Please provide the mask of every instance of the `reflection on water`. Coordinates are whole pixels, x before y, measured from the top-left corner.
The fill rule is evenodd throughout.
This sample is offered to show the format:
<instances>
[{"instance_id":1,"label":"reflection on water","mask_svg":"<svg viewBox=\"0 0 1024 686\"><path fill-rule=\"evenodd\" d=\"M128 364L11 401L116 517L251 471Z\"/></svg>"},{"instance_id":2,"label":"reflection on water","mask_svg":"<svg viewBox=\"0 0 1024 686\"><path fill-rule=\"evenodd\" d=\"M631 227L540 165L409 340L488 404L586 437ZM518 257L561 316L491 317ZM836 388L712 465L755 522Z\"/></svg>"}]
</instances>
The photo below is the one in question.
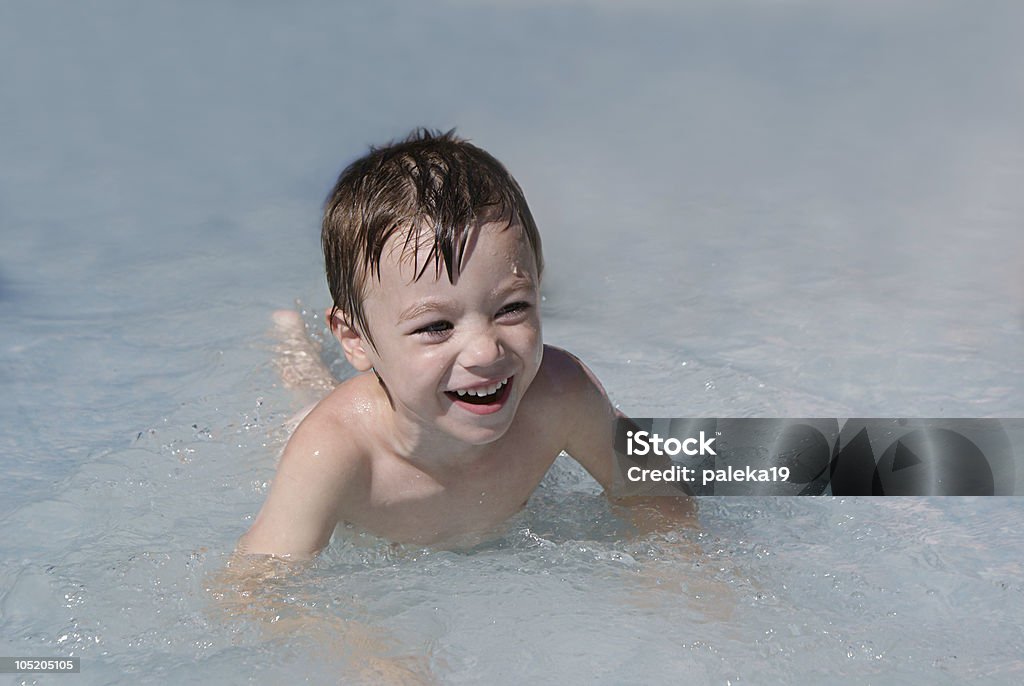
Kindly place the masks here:
<instances>
[{"instance_id":1,"label":"reflection on water","mask_svg":"<svg viewBox=\"0 0 1024 686\"><path fill-rule=\"evenodd\" d=\"M545 238L545 337L583 357L625 412L638 416L1019 416L1024 406L1021 158L1021 6L1007 2L975 7L921 3L563 3L547 5L454 2L426 7L396 0L372 5L313 2L288 10L228 3L207 7L34 3L0 8L0 55L6 68L0 152L0 460L6 477L0 488L0 655L81 655L83 683L237 681L242 673L276 682L399 667L432 672L446 682L652 681L683 673L697 682L1018 682L1023 668L1020 506L1015 499L702 499L699 532L636 538L576 466L561 460L529 503L495 541L461 552L395 548L374 540L337 540L312 566L264 586L278 615L365 629L379 664L311 636L284 635L251 613L217 614L217 576L265 495L287 420L302 404L275 376L269 312L301 301L308 322L327 305L318 249L318 208L337 171L366 147L422 125L459 129L505 162L524 187Z\"/></svg>"}]
</instances>

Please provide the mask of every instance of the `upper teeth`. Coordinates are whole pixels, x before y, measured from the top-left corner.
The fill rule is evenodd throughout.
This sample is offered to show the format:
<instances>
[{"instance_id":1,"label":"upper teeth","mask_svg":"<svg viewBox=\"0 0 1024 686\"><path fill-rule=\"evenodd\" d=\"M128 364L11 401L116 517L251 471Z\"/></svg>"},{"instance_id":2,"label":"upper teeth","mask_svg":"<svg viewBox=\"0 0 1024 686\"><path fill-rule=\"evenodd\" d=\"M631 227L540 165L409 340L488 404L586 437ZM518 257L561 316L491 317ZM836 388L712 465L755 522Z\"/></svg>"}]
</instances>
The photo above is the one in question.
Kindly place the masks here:
<instances>
[{"instance_id":1,"label":"upper teeth","mask_svg":"<svg viewBox=\"0 0 1024 686\"><path fill-rule=\"evenodd\" d=\"M460 396L471 395L481 397L490 395L496 392L503 387L510 380L507 378L500 382L490 386L469 390L459 390L455 392Z\"/></svg>"}]
</instances>

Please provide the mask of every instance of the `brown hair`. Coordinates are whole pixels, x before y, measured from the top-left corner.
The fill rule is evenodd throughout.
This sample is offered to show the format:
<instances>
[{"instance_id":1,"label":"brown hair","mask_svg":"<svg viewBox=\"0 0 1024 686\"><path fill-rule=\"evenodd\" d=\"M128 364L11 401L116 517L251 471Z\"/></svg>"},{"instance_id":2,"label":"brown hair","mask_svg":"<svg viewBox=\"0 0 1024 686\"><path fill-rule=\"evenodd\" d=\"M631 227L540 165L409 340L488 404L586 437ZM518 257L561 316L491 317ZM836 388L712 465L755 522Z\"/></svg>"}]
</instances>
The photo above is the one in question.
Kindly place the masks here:
<instances>
[{"instance_id":1,"label":"brown hair","mask_svg":"<svg viewBox=\"0 0 1024 686\"><path fill-rule=\"evenodd\" d=\"M389 239L401 230L407 231L403 250L413 255L415 278L419 280L432 260L437 278L443 264L450 282L456 269L461 267L469 234L474 222L495 217L508 219L506 228L519 224L534 254L539 275L543 268L540 236L521 188L500 162L485 151L454 135L454 129L444 133L418 128L404 140L379 148L371 147L368 153L344 169L325 202L322 229L322 241L328 284L333 301L331 321L340 309L344 320L372 344L362 304L367 277L375 272L379 280L382 251ZM421 269L418 263L418 250L432 238L433 245Z\"/></svg>"}]
</instances>

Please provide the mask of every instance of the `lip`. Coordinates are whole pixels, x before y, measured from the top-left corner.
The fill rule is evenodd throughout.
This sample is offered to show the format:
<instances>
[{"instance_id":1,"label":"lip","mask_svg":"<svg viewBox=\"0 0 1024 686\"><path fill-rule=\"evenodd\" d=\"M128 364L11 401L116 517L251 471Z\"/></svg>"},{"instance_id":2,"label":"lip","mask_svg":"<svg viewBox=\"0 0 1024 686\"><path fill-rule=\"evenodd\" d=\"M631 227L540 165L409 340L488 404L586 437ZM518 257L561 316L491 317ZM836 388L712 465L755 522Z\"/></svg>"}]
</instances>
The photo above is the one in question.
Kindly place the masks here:
<instances>
[{"instance_id":1,"label":"lip","mask_svg":"<svg viewBox=\"0 0 1024 686\"><path fill-rule=\"evenodd\" d=\"M473 414L480 415L486 415L495 413L501 410L505 405L510 396L510 392L515 380L515 376L504 377L508 379L499 396L495 402L482 405L471 403L458 399L454 391L445 392L446 397L455 405ZM468 388L457 390L473 390L493 385L500 382L501 378L496 381L481 384Z\"/></svg>"}]
</instances>

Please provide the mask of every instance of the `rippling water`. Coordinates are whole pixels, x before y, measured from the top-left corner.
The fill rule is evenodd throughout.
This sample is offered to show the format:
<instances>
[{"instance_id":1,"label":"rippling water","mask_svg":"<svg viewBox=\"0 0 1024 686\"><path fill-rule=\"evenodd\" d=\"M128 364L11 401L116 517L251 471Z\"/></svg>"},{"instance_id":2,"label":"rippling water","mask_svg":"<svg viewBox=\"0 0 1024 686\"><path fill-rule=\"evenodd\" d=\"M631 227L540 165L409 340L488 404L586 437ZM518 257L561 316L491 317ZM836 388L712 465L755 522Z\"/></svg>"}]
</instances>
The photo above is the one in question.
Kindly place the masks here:
<instances>
[{"instance_id":1,"label":"rippling water","mask_svg":"<svg viewBox=\"0 0 1024 686\"><path fill-rule=\"evenodd\" d=\"M567 1L551 5L386 2L365 6L310 2L293 9L225 2L205 7L38 3L0 7L3 104L0 116L0 465L0 655L81 655L80 683L375 680L373 669L430 670L444 683L512 682L623 683L679 678L712 683L1020 682L1024 668L1024 540L1019 499L701 499L700 531L636 539L578 466L561 459L527 506L493 542L462 552L423 550L341 535L310 568L270 576L246 597L219 576L236 541L262 503L290 415L310 400L278 386L268 313L279 306L302 308L315 336L327 301L318 251L318 205L338 170L366 147L420 126L454 126L505 161L526 190L545 241L545 340L578 353L598 374L615 402L633 416L1021 416L1024 409L1024 207L1023 72L1017 4L733 2L612 4ZM340 376L348 373L329 344L323 354Z\"/></svg>"}]
</instances>

